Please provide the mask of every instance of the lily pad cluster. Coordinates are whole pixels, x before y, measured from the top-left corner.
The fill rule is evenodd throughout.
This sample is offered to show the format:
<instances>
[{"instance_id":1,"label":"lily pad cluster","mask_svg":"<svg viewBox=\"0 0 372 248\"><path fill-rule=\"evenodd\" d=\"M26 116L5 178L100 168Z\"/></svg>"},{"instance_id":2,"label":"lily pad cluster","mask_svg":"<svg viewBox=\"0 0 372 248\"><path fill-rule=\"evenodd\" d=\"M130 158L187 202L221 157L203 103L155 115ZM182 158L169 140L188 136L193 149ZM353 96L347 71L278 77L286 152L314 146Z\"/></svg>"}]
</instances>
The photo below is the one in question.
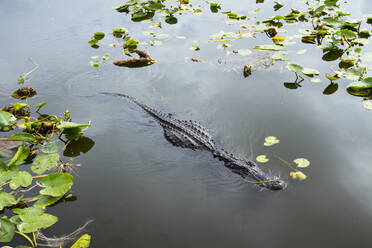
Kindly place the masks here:
<instances>
[{"instance_id":1,"label":"lily pad cluster","mask_svg":"<svg viewBox=\"0 0 372 248\"><path fill-rule=\"evenodd\" d=\"M310 165L310 161L308 159L304 158L298 158L293 160L293 162L296 166L280 157L276 156L279 160L289 167L291 168L291 170L289 174L293 179L301 181L306 179L308 177L300 170L307 167ZM279 143L280 141L277 137L273 136L269 136L265 138L264 146L272 146ZM259 155L256 157L256 161L260 163L266 163L270 160L269 159L266 155Z\"/></svg>"},{"instance_id":2,"label":"lily pad cluster","mask_svg":"<svg viewBox=\"0 0 372 248\"><path fill-rule=\"evenodd\" d=\"M66 156L65 150L71 149L71 144L75 144L87 139L95 143L88 138L83 136L84 131L91 125L72 122L68 109L62 115L42 114L38 111L47 103L43 102L31 106L24 102L15 102L0 109L0 130L2 134L0 141L0 209L2 213L0 219L0 242L11 242L15 234L21 235L34 247L38 246L34 232L50 227L58 221L58 217L47 213L49 207L65 200L75 199L69 191L73 185L73 177L71 170L74 164L70 162L64 162L61 153ZM89 247L89 242L87 246L81 246L73 245L73 247Z\"/></svg>"}]
</instances>

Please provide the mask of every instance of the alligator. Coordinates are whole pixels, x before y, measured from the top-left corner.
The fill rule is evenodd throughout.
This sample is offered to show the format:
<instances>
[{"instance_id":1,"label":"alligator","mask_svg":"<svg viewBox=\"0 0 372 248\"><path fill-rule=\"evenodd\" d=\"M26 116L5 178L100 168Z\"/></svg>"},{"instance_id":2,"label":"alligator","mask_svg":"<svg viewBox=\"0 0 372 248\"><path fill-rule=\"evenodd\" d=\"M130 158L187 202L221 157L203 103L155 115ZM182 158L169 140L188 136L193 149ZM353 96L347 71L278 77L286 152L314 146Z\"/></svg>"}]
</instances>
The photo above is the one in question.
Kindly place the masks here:
<instances>
[{"instance_id":1,"label":"alligator","mask_svg":"<svg viewBox=\"0 0 372 248\"><path fill-rule=\"evenodd\" d=\"M235 173L238 174L244 178L250 178L255 181L249 181L259 186L264 189L275 190L281 190L286 188L286 183L277 177L273 177L264 172L261 168L259 168L255 162L240 157L228 152L221 148L217 147L212 137L208 132L207 129L198 122L190 120L190 121L174 119L171 114L163 113L138 101L134 98L125 94L102 92L101 94L109 95L126 98L136 104L158 121L158 122L163 129L165 138L172 144L179 147L192 149L193 150L205 150L211 152L213 156L224 162L225 166Z\"/></svg>"}]
</instances>

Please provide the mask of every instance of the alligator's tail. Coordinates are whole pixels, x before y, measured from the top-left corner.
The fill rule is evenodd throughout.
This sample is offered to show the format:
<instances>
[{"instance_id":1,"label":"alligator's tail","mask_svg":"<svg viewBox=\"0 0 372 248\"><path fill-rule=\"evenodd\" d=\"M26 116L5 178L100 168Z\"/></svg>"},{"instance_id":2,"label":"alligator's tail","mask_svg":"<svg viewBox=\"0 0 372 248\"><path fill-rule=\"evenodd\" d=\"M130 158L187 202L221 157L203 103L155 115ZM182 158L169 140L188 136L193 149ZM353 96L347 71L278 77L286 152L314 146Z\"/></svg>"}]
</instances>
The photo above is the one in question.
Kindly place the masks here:
<instances>
[{"instance_id":1,"label":"alligator's tail","mask_svg":"<svg viewBox=\"0 0 372 248\"><path fill-rule=\"evenodd\" d=\"M137 99L131 96L125 94L119 93L101 92L100 93L100 94L109 95L113 96L126 98L131 101L138 105L140 107L151 115L155 117L155 118L159 118L160 113L152 108L138 101L137 100Z\"/></svg>"}]
</instances>

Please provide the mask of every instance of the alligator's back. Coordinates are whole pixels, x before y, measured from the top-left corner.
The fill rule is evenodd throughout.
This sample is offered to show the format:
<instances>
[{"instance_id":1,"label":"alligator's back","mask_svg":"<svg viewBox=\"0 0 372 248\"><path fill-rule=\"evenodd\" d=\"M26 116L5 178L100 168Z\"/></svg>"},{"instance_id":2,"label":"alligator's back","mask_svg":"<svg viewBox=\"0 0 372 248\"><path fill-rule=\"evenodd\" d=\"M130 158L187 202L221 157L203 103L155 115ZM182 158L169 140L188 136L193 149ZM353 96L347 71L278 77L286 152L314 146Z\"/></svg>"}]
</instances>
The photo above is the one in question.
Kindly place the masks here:
<instances>
[{"instance_id":1,"label":"alligator's back","mask_svg":"<svg viewBox=\"0 0 372 248\"><path fill-rule=\"evenodd\" d=\"M130 96L124 94L110 93L101 93L103 94L112 95L126 98L139 106L157 120L164 130L164 135L167 140L174 145L180 147L193 149L208 150L213 152L215 149L215 145L211 135L208 132L206 128L196 121L192 121L180 120L173 118L170 114L166 114L156 110L138 101L134 98Z\"/></svg>"}]
</instances>

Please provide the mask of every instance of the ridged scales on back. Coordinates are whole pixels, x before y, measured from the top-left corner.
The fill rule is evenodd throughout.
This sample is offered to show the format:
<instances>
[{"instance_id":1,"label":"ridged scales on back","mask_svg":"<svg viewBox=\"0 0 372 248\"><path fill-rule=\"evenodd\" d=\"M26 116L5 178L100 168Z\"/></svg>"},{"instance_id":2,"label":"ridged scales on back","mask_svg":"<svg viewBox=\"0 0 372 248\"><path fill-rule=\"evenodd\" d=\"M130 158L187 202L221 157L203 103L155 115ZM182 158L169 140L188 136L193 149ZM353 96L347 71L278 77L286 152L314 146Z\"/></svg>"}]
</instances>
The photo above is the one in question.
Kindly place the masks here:
<instances>
[{"instance_id":1,"label":"ridged scales on back","mask_svg":"<svg viewBox=\"0 0 372 248\"><path fill-rule=\"evenodd\" d=\"M211 152L213 156L224 162L225 166L234 172L244 177L251 177L256 181L257 185L273 190L277 190L284 189L286 186L285 182L274 177L274 178L268 175L264 172L252 161L241 158L225 151L225 150L218 148L214 142L211 134L209 134L207 129L199 123L195 121L180 120L173 118L170 114L166 114L156 110L138 101L134 98L125 94L113 93L101 93L103 94L117 96L126 98L135 103L157 120L164 130L164 136L169 142L175 146L197 150L206 150Z\"/></svg>"}]
</instances>

